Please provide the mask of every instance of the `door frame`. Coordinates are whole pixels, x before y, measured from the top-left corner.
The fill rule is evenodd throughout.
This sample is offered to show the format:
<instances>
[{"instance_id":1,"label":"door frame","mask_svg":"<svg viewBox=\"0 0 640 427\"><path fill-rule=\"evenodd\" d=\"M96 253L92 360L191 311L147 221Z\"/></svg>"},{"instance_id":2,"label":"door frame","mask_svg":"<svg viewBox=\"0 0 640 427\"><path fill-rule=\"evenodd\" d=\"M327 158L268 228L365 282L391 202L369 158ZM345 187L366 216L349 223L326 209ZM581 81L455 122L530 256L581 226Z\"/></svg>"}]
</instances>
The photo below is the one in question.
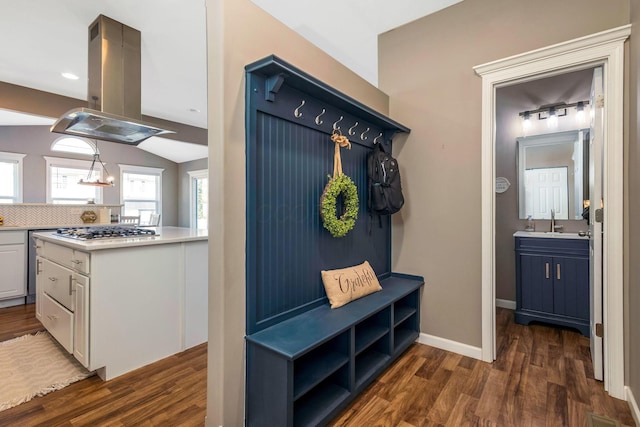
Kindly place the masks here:
<instances>
[{"instance_id":1,"label":"door frame","mask_svg":"<svg viewBox=\"0 0 640 427\"><path fill-rule=\"evenodd\" d=\"M604 70L605 117L604 154L604 178L603 195L606 201L603 246L604 387L612 397L626 400L624 382L623 252L623 164L624 43L631 33L631 24L473 67L476 74L482 77L482 179L481 183L482 211L482 360L492 362L496 357L495 277L495 119L496 88L586 68L602 65Z\"/></svg>"}]
</instances>

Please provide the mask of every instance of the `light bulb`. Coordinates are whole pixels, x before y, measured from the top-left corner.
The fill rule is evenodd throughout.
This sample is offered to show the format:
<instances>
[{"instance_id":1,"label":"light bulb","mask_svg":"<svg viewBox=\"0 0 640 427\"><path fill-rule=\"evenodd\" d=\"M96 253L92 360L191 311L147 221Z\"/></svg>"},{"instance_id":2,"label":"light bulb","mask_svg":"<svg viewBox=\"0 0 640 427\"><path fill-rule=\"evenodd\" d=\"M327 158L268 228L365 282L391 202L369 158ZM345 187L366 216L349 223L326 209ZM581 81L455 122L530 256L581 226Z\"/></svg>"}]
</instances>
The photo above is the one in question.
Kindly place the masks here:
<instances>
[{"instance_id":1,"label":"light bulb","mask_svg":"<svg viewBox=\"0 0 640 427\"><path fill-rule=\"evenodd\" d=\"M576 116L576 121L578 125L581 125L585 123L585 117L584 104L581 100L580 102L578 102L576 107L577 111Z\"/></svg>"},{"instance_id":2,"label":"light bulb","mask_svg":"<svg viewBox=\"0 0 640 427\"><path fill-rule=\"evenodd\" d=\"M530 113L527 111L523 114L522 128L525 135L530 129L531 127Z\"/></svg>"},{"instance_id":3,"label":"light bulb","mask_svg":"<svg viewBox=\"0 0 640 427\"><path fill-rule=\"evenodd\" d=\"M557 114L555 108L551 107L549 111L548 124L547 122L548 127L556 127L558 123L558 119Z\"/></svg>"}]
</instances>

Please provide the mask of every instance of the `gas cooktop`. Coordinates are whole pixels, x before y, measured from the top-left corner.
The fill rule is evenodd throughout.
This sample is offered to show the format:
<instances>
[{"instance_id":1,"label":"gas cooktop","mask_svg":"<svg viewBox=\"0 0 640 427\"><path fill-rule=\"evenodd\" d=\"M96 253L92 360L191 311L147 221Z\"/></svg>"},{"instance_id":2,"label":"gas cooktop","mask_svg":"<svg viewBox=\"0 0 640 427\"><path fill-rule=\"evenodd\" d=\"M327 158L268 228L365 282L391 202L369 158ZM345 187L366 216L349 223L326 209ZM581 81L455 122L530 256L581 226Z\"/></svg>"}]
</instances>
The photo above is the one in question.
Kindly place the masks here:
<instances>
[{"instance_id":1,"label":"gas cooktop","mask_svg":"<svg viewBox=\"0 0 640 427\"><path fill-rule=\"evenodd\" d=\"M116 226L105 226L101 227L83 227L63 228L57 229L57 236L81 240L107 239L137 237L151 237L157 234L155 230L147 228Z\"/></svg>"}]
</instances>

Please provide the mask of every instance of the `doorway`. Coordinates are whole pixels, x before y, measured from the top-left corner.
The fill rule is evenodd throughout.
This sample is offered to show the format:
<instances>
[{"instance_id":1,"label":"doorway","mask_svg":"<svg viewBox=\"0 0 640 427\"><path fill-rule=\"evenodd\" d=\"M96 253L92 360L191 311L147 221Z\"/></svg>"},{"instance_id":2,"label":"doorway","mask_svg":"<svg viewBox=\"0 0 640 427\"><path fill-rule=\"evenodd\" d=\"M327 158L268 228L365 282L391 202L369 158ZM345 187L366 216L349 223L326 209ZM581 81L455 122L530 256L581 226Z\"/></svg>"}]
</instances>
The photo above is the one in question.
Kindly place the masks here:
<instances>
[{"instance_id":1,"label":"doorway","mask_svg":"<svg viewBox=\"0 0 640 427\"><path fill-rule=\"evenodd\" d=\"M581 257L581 268L573 273L583 275L584 280L551 287L531 277L525 282L529 284L520 290L521 306L517 307L516 277L519 273L516 267L515 233L533 225L536 232L548 232L555 223L555 231L563 231L562 237L574 236L583 240L580 247L587 253L588 240L601 239L601 234L594 233L593 239L586 238L589 228L585 207L590 205L590 195L601 194L601 180L597 188L590 188L590 177L601 176L601 162L590 162L590 141L601 143L602 138L591 138L591 123L602 109L594 108L591 93L596 68L588 67L584 69L523 82L516 81L496 89L495 175L509 180L514 184L506 191L495 195L495 280L496 306L516 310L515 318L520 321L532 321L539 309L546 312L560 324L575 328L576 332L589 335L590 305L599 309L592 312L592 319L601 324L602 290L586 280L590 265L598 268L589 277L601 277L601 262L595 259L595 253ZM591 334L594 376L602 381L602 354L601 339ZM589 299L589 295L597 295L589 290L590 286L598 291L597 298ZM551 288L558 299L554 304L551 298ZM550 119L549 112L553 108L555 120ZM541 286L531 293L536 282ZM571 256L565 262L575 263ZM565 242L556 238L554 244Z\"/></svg>"},{"instance_id":2,"label":"doorway","mask_svg":"<svg viewBox=\"0 0 640 427\"><path fill-rule=\"evenodd\" d=\"M514 82L532 80L547 76L552 76L589 67L602 66L605 74L604 87L604 183L603 191L607 206L607 219L604 224L603 259L603 288L605 304L603 308L604 330L604 387L611 396L625 400L624 377L623 291L623 112L624 42L631 32L628 25L588 36L474 67L475 72L482 77L482 318L482 359L489 362L495 359L495 217L495 123L496 89Z\"/></svg>"}]
</instances>

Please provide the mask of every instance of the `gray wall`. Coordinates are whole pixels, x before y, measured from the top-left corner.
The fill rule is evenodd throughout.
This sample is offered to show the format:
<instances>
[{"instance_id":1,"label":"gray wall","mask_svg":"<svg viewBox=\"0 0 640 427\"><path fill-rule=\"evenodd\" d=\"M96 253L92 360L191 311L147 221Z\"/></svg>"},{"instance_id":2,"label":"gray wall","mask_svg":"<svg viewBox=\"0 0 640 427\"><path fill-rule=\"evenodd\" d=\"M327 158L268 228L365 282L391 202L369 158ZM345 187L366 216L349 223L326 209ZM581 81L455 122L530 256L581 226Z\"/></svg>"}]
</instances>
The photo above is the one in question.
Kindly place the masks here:
<instances>
[{"instance_id":1,"label":"gray wall","mask_svg":"<svg viewBox=\"0 0 640 427\"><path fill-rule=\"evenodd\" d=\"M640 211L640 149L639 145L640 131L640 34L640 6L637 1L631 1L631 12L632 32L629 47L629 83L627 91L629 95L629 136L625 154L627 162L626 167L628 178L626 182L627 194L627 199L625 204L628 208L625 226L626 233L625 246L625 264L626 268L625 283L625 324L626 378L625 382L635 397L637 403L640 399L640 309L640 261L640 224L637 219Z\"/></svg>"},{"instance_id":2,"label":"gray wall","mask_svg":"<svg viewBox=\"0 0 640 427\"><path fill-rule=\"evenodd\" d=\"M425 333L477 347L481 346L481 121L481 79L472 71L474 66L629 23L629 0L569 0L561 1L541 0L534 2L522 0L467 0L381 35L379 39L379 87L390 96L390 116L413 129L405 143L397 143L394 148L401 166L406 205L393 220L393 270L423 275L427 283L423 295L421 331Z\"/></svg>"},{"instance_id":3,"label":"gray wall","mask_svg":"<svg viewBox=\"0 0 640 427\"><path fill-rule=\"evenodd\" d=\"M504 193L496 194L496 222L495 226L496 240L496 298L515 302L515 262L513 233L526 227L526 220L519 219L518 202L518 175L516 159L518 155L516 138L523 136L521 120L518 114L522 111L534 110L541 106L561 102L570 103L589 99L592 70L581 71L500 88L496 91L496 176L506 177L511 183L511 187ZM558 221L558 225L563 225L566 232L575 232L586 229L586 221L577 220ZM569 123L559 121L558 131L576 129L573 119ZM544 220L535 220L536 230L548 230L551 222ZM549 132L544 125L538 127L534 134Z\"/></svg>"},{"instance_id":4,"label":"gray wall","mask_svg":"<svg viewBox=\"0 0 640 427\"><path fill-rule=\"evenodd\" d=\"M179 167L178 164L135 147L122 144L99 141L98 146L102 159L110 173L116 178L116 185L112 187L105 187L103 191L104 203L113 204L120 204L119 168L117 164L123 164L163 168L163 204L162 221L163 225L178 225L182 209L188 211L189 207L178 201L182 183L181 174L186 175L186 171L191 170L186 164ZM86 160L92 160L86 156L50 151L51 144L62 135L50 133L47 126L2 126L0 130L0 151L13 152L27 154L23 161L24 171L24 195L23 202L28 203L46 203L46 169L44 156L71 158Z\"/></svg>"}]
</instances>

